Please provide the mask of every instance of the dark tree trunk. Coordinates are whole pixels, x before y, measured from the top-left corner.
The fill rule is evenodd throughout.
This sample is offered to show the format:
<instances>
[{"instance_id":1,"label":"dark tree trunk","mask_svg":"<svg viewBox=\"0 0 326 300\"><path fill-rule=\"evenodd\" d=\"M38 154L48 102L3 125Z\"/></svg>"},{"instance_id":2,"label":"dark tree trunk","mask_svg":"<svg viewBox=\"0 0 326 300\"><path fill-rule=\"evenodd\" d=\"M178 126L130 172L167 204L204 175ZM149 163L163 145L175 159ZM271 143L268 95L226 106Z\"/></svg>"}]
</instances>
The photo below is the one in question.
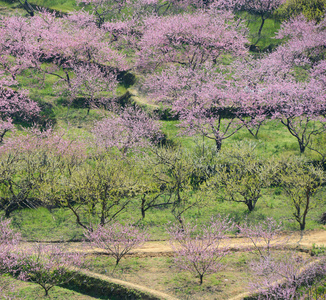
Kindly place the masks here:
<instances>
[{"instance_id":1,"label":"dark tree trunk","mask_svg":"<svg viewBox=\"0 0 326 300\"><path fill-rule=\"evenodd\" d=\"M252 200L248 200L246 203L247 206L249 210L249 212L252 212L254 210L255 206L255 202Z\"/></svg>"},{"instance_id":2,"label":"dark tree trunk","mask_svg":"<svg viewBox=\"0 0 326 300\"><path fill-rule=\"evenodd\" d=\"M182 229L183 227L184 229L184 226L182 218L180 214L176 216L177 221L180 223Z\"/></svg>"},{"instance_id":3,"label":"dark tree trunk","mask_svg":"<svg viewBox=\"0 0 326 300\"><path fill-rule=\"evenodd\" d=\"M216 146L216 150L219 151L221 150L222 143L222 139L218 138L216 139L215 140Z\"/></svg>"},{"instance_id":4,"label":"dark tree trunk","mask_svg":"<svg viewBox=\"0 0 326 300\"><path fill-rule=\"evenodd\" d=\"M5 217L8 218L9 218L12 212L19 208L19 205L16 203L8 205L4 210L5 212Z\"/></svg>"},{"instance_id":5,"label":"dark tree trunk","mask_svg":"<svg viewBox=\"0 0 326 300\"><path fill-rule=\"evenodd\" d=\"M262 22L258 32L258 39L257 43L259 41L261 36L261 32L263 28L265 20L265 19L262 15Z\"/></svg>"},{"instance_id":6,"label":"dark tree trunk","mask_svg":"<svg viewBox=\"0 0 326 300\"><path fill-rule=\"evenodd\" d=\"M299 141L300 154L301 153L302 155L305 151L305 147L303 143Z\"/></svg>"},{"instance_id":7,"label":"dark tree trunk","mask_svg":"<svg viewBox=\"0 0 326 300\"><path fill-rule=\"evenodd\" d=\"M145 210L146 212L145 207L145 203L146 201L144 196L141 200L142 201L141 204L141 209L142 219L146 218L145 217Z\"/></svg>"},{"instance_id":8,"label":"dark tree trunk","mask_svg":"<svg viewBox=\"0 0 326 300\"><path fill-rule=\"evenodd\" d=\"M305 219L304 221L300 223L300 229L302 232L305 228Z\"/></svg>"},{"instance_id":9,"label":"dark tree trunk","mask_svg":"<svg viewBox=\"0 0 326 300\"><path fill-rule=\"evenodd\" d=\"M306 204L305 209L303 213L302 223L301 221L300 223L300 229L302 232L305 228L306 222L306 217L309 209L310 203L310 187L307 187L306 194Z\"/></svg>"},{"instance_id":10,"label":"dark tree trunk","mask_svg":"<svg viewBox=\"0 0 326 300\"><path fill-rule=\"evenodd\" d=\"M118 266L119 263L121 259L121 257L117 257L116 260L115 268L117 266Z\"/></svg>"}]
</instances>

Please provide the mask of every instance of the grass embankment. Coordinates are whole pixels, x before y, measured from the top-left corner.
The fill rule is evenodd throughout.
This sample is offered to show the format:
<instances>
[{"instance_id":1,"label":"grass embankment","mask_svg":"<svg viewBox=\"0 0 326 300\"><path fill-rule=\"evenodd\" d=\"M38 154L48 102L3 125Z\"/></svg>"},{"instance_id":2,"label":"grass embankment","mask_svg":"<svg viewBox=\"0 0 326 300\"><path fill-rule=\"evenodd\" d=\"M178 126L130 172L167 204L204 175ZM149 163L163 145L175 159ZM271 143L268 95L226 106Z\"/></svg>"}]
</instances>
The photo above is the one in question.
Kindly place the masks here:
<instances>
[{"instance_id":1,"label":"grass embankment","mask_svg":"<svg viewBox=\"0 0 326 300\"><path fill-rule=\"evenodd\" d=\"M6 278L7 287L4 291L8 297L9 296L16 297L16 299L24 299L29 300L44 299L44 291L41 287L36 284L28 282L19 281L11 278ZM73 290L74 289L69 289L56 286L50 290L50 293L47 299L53 299L64 300L68 299L75 300L82 300L99 299L92 296L86 295ZM103 299L118 300L118 298L110 298L101 298ZM16 292L12 292L13 289Z\"/></svg>"},{"instance_id":2,"label":"grass embankment","mask_svg":"<svg viewBox=\"0 0 326 300\"><path fill-rule=\"evenodd\" d=\"M46 299L61 299L84 300L93 299L116 300L159 300L161 297L153 295L147 292L139 291L122 284L116 283L100 274L91 273L87 271L81 271L81 273L77 274L72 280L65 284L51 288L49 295ZM44 290L38 285L34 283L20 281L8 276L2 276L0 279L5 287L2 291L6 295L15 297L19 299L25 299L29 300L40 299L45 299Z\"/></svg>"}]
</instances>

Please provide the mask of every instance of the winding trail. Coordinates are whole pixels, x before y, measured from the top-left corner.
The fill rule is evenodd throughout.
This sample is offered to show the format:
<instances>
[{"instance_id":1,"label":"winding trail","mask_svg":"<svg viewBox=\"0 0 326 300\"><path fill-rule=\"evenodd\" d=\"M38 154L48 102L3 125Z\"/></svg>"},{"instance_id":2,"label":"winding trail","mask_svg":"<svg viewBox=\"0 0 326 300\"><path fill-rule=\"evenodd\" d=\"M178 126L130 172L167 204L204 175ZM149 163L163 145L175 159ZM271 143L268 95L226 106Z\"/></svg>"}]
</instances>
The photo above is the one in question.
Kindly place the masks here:
<instances>
[{"instance_id":1,"label":"winding trail","mask_svg":"<svg viewBox=\"0 0 326 300\"><path fill-rule=\"evenodd\" d=\"M117 284L124 286L129 289L132 289L147 293L153 296L157 299L172 300L177 300L179 299L175 297L159 291L151 289L147 287L140 285L117 279L100 274L96 273L86 270L82 270L82 273L89 276L94 278L98 278L102 280Z\"/></svg>"}]
</instances>

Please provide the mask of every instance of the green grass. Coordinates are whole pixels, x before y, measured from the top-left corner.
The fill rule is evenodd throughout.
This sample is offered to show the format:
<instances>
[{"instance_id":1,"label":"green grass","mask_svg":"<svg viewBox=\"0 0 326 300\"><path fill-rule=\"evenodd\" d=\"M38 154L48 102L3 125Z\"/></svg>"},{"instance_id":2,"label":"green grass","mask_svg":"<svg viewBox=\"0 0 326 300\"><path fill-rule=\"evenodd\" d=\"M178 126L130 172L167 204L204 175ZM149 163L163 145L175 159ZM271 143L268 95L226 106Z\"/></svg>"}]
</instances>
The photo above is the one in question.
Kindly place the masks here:
<instances>
[{"instance_id":1,"label":"green grass","mask_svg":"<svg viewBox=\"0 0 326 300\"><path fill-rule=\"evenodd\" d=\"M96 121L100 120L106 114L102 111L97 109L91 109L88 115L87 113L87 109L83 108L76 108L64 106L54 106L54 112L56 116L58 127L63 128L69 131L69 134L73 136L80 135L90 136L90 131Z\"/></svg>"},{"instance_id":2,"label":"green grass","mask_svg":"<svg viewBox=\"0 0 326 300\"><path fill-rule=\"evenodd\" d=\"M21 231L23 237L27 240L40 241L44 240L47 241L55 240L59 241L62 240L66 241L71 240L82 239L83 235L83 231L76 223L72 214L68 210L62 209L54 209L50 212L48 209L40 207L36 209L25 209L16 211L12 216L12 225Z\"/></svg>"},{"instance_id":3,"label":"green grass","mask_svg":"<svg viewBox=\"0 0 326 300\"><path fill-rule=\"evenodd\" d=\"M39 299L49 299L64 300L68 299L75 300L85 300L98 299L98 298L86 295L77 291L61 287L56 286L50 289L48 298L44 296L44 290L38 285L34 283L16 280L7 276L6 277L2 276L1 281L1 285L6 287L4 294L7 296L16 297L16 299L34 300ZM114 298L108 298L108 297L104 299L118 300Z\"/></svg>"},{"instance_id":4,"label":"green grass","mask_svg":"<svg viewBox=\"0 0 326 300\"><path fill-rule=\"evenodd\" d=\"M40 7L44 7L58 11L65 13L67 13L75 10L79 8L78 7L75 0L30 0L29 3Z\"/></svg>"},{"instance_id":5,"label":"green grass","mask_svg":"<svg viewBox=\"0 0 326 300\"><path fill-rule=\"evenodd\" d=\"M6 1L0 0L0 15L10 15L15 14L22 15L22 16L26 14L26 11L22 9L18 8L19 7L19 3L17 2Z\"/></svg>"},{"instance_id":6,"label":"green grass","mask_svg":"<svg viewBox=\"0 0 326 300\"><path fill-rule=\"evenodd\" d=\"M325 256L326 254L326 246L324 245L316 246L314 243L311 250L311 254L314 256Z\"/></svg>"},{"instance_id":7,"label":"green grass","mask_svg":"<svg viewBox=\"0 0 326 300\"><path fill-rule=\"evenodd\" d=\"M222 149L232 148L234 144L241 141L245 141L256 144L256 149L258 150L258 154L267 157L274 155L278 156L283 155L300 155L299 146L297 141L279 121L275 120L267 120L265 124L261 128L258 134L258 138L253 137L245 127L241 129L228 139L223 140ZM180 121L162 121L161 123L163 132L166 132L167 138L172 140L177 144L179 144L186 148L190 148L194 147L198 144L202 143L203 138L199 136L190 137L181 134L181 129L178 125ZM308 157L317 159L319 157L308 149L305 152ZM204 140L208 145L215 146L215 141L205 138ZM221 121L226 124L227 120Z\"/></svg>"},{"instance_id":8,"label":"green grass","mask_svg":"<svg viewBox=\"0 0 326 300\"><path fill-rule=\"evenodd\" d=\"M281 22L276 19L272 18L266 19L261 33L261 37L258 42L256 46L261 50L272 50L278 45L283 41L274 38L275 34L280 28ZM244 12L240 13L240 17L246 20L245 23L249 30L249 34L248 38L251 43L256 43L258 37L258 33L261 23L261 17Z\"/></svg>"}]
</instances>

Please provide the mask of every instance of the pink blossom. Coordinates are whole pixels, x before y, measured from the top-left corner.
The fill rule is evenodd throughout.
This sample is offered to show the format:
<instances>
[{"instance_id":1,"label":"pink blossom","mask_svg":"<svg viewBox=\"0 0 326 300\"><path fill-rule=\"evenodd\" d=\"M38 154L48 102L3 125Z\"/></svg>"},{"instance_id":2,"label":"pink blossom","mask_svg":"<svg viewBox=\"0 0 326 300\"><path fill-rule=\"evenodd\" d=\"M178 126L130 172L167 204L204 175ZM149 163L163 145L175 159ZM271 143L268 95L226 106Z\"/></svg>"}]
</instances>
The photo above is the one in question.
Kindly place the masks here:
<instances>
[{"instance_id":1,"label":"pink blossom","mask_svg":"<svg viewBox=\"0 0 326 300\"><path fill-rule=\"evenodd\" d=\"M160 126L155 120L150 118L146 113L139 108L135 107L126 107L115 111L120 115L112 115L108 118L97 122L92 131L96 139L97 144L101 147L109 148L116 147L124 153L124 154L133 149L146 146L150 144L159 142L162 135L160 131Z\"/></svg>"},{"instance_id":2,"label":"pink blossom","mask_svg":"<svg viewBox=\"0 0 326 300\"><path fill-rule=\"evenodd\" d=\"M144 67L153 65L154 67L159 66L165 63L176 63L188 66L193 69L201 67L204 62L209 61L216 61L222 53L231 53L235 55L242 55L246 53L245 45L246 41L245 33L242 26L234 23L232 14L227 12L219 13L212 11L199 11L193 14L186 14L174 16L160 17L152 16L144 20L144 32L139 44L140 49L139 54L139 66Z\"/></svg>"},{"instance_id":3,"label":"pink blossom","mask_svg":"<svg viewBox=\"0 0 326 300\"><path fill-rule=\"evenodd\" d=\"M113 223L102 226L98 226L96 230L91 231L87 231L84 233L87 239L89 239L93 247L100 248L106 252L114 257L117 265L118 265L121 259L133 250L138 247L142 246L149 238L148 232L140 229L130 223L127 223L123 225L117 222Z\"/></svg>"},{"instance_id":4,"label":"pink blossom","mask_svg":"<svg viewBox=\"0 0 326 300\"><path fill-rule=\"evenodd\" d=\"M54 245L56 244L48 245L35 243L32 247L27 249L24 254L24 258L20 260L21 266L21 275L24 276L24 280L31 281L41 286L45 292L45 296L47 296L50 289L57 285L67 283L75 277L81 267L85 266L84 255L78 252L68 252L60 245Z\"/></svg>"},{"instance_id":5,"label":"pink blossom","mask_svg":"<svg viewBox=\"0 0 326 300\"><path fill-rule=\"evenodd\" d=\"M228 241L227 243L226 233L233 229L232 221L226 218L224 219L219 215L216 220L212 220L209 225L200 225L187 223L183 226L178 224L167 228L168 232L170 235L170 242L175 254L174 260L176 265L179 269L188 271L193 274L199 276L200 284L202 284L204 275L214 274L223 267L222 260L229 252Z\"/></svg>"}]
</instances>

